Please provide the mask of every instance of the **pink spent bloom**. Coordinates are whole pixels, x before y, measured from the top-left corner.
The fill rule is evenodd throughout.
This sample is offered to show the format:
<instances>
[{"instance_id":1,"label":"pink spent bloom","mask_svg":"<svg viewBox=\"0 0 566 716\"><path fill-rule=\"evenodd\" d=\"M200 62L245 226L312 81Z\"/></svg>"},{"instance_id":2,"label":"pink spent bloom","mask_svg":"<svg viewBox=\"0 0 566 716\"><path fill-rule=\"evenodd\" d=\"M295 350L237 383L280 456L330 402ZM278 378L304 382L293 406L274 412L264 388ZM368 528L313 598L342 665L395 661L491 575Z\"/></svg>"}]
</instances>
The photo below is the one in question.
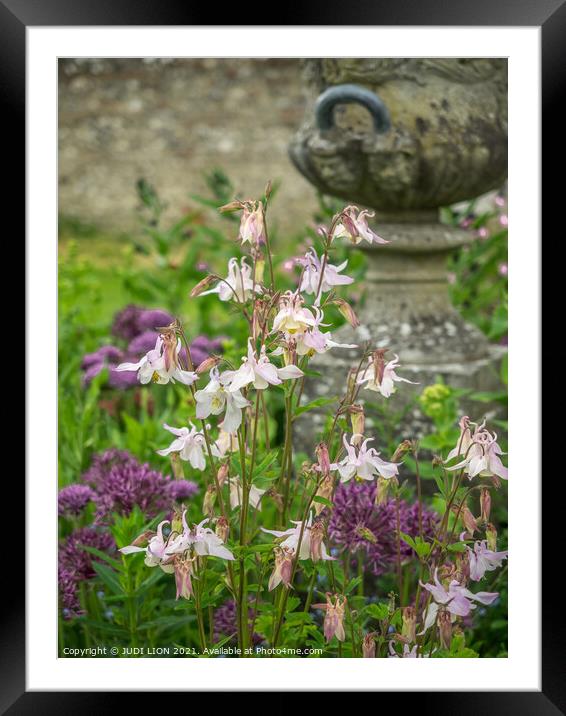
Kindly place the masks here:
<instances>
[{"instance_id":1,"label":"pink spent bloom","mask_svg":"<svg viewBox=\"0 0 566 716\"><path fill-rule=\"evenodd\" d=\"M379 236L369 227L367 219L375 216L375 213L364 209L360 211L357 206L348 206L341 212L340 217L334 231L334 236L338 238L346 238L355 245L359 244L363 239L370 244L374 243L385 244L389 243L388 241Z\"/></svg>"}]
</instances>

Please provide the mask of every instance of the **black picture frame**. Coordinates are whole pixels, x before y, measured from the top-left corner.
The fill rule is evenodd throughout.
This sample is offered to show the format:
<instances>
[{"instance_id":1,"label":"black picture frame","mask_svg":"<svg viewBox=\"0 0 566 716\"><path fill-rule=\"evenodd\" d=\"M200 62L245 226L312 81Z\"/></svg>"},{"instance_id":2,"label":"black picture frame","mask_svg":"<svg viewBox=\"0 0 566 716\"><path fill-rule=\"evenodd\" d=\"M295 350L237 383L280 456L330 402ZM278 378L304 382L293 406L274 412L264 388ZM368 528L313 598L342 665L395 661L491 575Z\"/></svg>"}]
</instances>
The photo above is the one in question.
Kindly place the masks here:
<instances>
[{"instance_id":1,"label":"black picture frame","mask_svg":"<svg viewBox=\"0 0 566 716\"><path fill-rule=\"evenodd\" d=\"M566 36L566 0L474 0L420 0L409 6L406 0L350 0L345 4L330 0L318 0L307 5L285 6L275 10L276 25L463 26L540 26L542 39L542 83L544 194L545 224L550 225L561 209L562 172L563 152L564 120L559 108L566 70L563 49ZM224 25L249 25L248 18L266 18L265 5L256 12L253 6L213 7L161 0L0 0L0 88L5 107L2 117L3 134L20 153L10 169L11 182L4 202L18 217L25 218L24 184L26 28L30 26L215 25L211 20L221 12ZM443 692L407 693L402 696L413 701L421 713L472 715L483 714L535 714L539 716L564 713L566 709L566 681L563 665L564 611L563 601L552 597L559 576L555 568L547 573L542 585L544 594L542 622L542 692ZM25 682L25 603L22 591L25 577L23 561L11 558L8 579L18 587L9 592L6 582L2 591L3 608L0 613L0 714L98 714L110 712L114 706L128 707L132 695L124 693L27 692ZM561 524L558 510L563 511L562 484L553 485L552 496L543 496L544 520L543 541L549 550L551 525ZM21 534L21 516L24 510L23 479L19 479L20 510L14 506L11 535ZM384 708L383 698L398 700L399 694L380 693L379 708ZM158 703L151 692L144 696L146 708ZM159 707L170 712L173 707L169 694ZM526 626L536 620L536 615L525 615ZM526 349L536 351L531 335ZM24 223L18 220L18 233ZM314 688L324 691L322 683ZM22 181L12 179L21 175Z\"/></svg>"}]
</instances>

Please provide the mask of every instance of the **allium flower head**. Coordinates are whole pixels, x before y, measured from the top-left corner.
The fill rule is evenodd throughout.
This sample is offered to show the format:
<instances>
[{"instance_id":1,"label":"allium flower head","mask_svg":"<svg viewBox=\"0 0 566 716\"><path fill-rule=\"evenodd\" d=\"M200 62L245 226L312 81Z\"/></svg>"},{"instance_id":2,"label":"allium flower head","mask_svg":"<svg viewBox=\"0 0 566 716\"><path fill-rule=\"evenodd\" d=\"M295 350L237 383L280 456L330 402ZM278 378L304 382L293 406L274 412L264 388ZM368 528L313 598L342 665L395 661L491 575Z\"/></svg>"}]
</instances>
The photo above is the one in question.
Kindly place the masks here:
<instances>
[{"instance_id":1,"label":"allium flower head","mask_svg":"<svg viewBox=\"0 0 566 716\"><path fill-rule=\"evenodd\" d=\"M337 546L341 552L347 552L357 558L364 559L370 570L378 576L394 568L397 548L396 536L396 507L395 500L388 500L381 504L375 504L376 490L376 482L359 482L351 481L337 487L334 497L334 509L331 516L328 531L330 543ZM400 500L399 506L401 531L413 537L419 534L417 504L409 506L404 500ZM433 536L437 516L424 508L422 514L423 530L425 538ZM412 557L411 547L403 542L401 546L402 559Z\"/></svg>"},{"instance_id":2,"label":"allium flower head","mask_svg":"<svg viewBox=\"0 0 566 716\"><path fill-rule=\"evenodd\" d=\"M89 486L80 484L72 484L60 490L58 496L58 512L60 516L69 515L74 516L79 515L88 503L96 499L96 494Z\"/></svg>"},{"instance_id":3,"label":"allium flower head","mask_svg":"<svg viewBox=\"0 0 566 716\"><path fill-rule=\"evenodd\" d=\"M110 552L115 549L115 543L112 535L105 531L90 526L73 531L59 549L59 570L65 570L77 581L89 579L95 576L96 573L91 562L99 560L86 550L84 546L93 547L103 552Z\"/></svg>"}]
</instances>

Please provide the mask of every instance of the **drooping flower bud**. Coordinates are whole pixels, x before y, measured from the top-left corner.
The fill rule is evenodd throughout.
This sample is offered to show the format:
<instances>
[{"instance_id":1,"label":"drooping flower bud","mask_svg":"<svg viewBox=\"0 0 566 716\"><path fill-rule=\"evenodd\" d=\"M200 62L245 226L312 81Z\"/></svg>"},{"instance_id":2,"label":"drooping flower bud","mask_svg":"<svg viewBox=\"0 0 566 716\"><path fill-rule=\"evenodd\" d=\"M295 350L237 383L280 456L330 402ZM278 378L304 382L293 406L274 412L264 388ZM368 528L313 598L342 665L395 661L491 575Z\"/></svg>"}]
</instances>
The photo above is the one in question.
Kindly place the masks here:
<instances>
[{"instance_id":1,"label":"drooping flower bud","mask_svg":"<svg viewBox=\"0 0 566 716\"><path fill-rule=\"evenodd\" d=\"M406 454L410 452L413 448L412 441L405 439L398 445L391 459L392 462L400 462Z\"/></svg>"},{"instance_id":2,"label":"drooping flower bud","mask_svg":"<svg viewBox=\"0 0 566 716\"><path fill-rule=\"evenodd\" d=\"M229 213L241 210L244 206L242 202L238 200L235 200L218 208L219 212L224 213Z\"/></svg>"},{"instance_id":3,"label":"drooping flower bud","mask_svg":"<svg viewBox=\"0 0 566 716\"><path fill-rule=\"evenodd\" d=\"M339 311L348 323L354 328L360 327L360 322L353 309L349 303L342 299L336 298L331 302L336 305Z\"/></svg>"},{"instance_id":4,"label":"drooping flower bud","mask_svg":"<svg viewBox=\"0 0 566 716\"><path fill-rule=\"evenodd\" d=\"M487 543L488 548L493 551L497 551L497 531L495 527L492 523L489 523L486 528L486 533L485 531Z\"/></svg>"},{"instance_id":5,"label":"drooping flower bud","mask_svg":"<svg viewBox=\"0 0 566 716\"><path fill-rule=\"evenodd\" d=\"M365 635L362 644L362 652L363 658L376 658L376 649L375 634L376 633L372 632Z\"/></svg>"},{"instance_id":6,"label":"drooping flower bud","mask_svg":"<svg viewBox=\"0 0 566 716\"><path fill-rule=\"evenodd\" d=\"M253 278L256 284L260 284L263 282L265 266L265 260L262 258L257 258L255 261L255 274Z\"/></svg>"},{"instance_id":7,"label":"drooping flower bud","mask_svg":"<svg viewBox=\"0 0 566 716\"><path fill-rule=\"evenodd\" d=\"M200 363L196 369L196 373L200 375L204 373L208 372L217 366L222 359L218 356L211 355L206 358Z\"/></svg>"},{"instance_id":8,"label":"drooping flower bud","mask_svg":"<svg viewBox=\"0 0 566 716\"><path fill-rule=\"evenodd\" d=\"M171 452L170 455L170 460L173 474L176 480L180 480L185 479L184 469L182 463L179 452Z\"/></svg>"},{"instance_id":9,"label":"drooping flower bud","mask_svg":"<svg viewBox=\"0 0 566 716\"><path fill-rule=\"evenodd\" d=\"M382 505L386 502L388 498L388 494L392 485L392 479L388 479L383 477L379 475L376 480L376 484L375 505Z\"/></svg>"},{"instance_id":10,"label":"drooping flower bud","mask_svg":"<svg viewBox=\"0 0 566 716\"><path fill-rule=\"evenodd\" d=\"M469 533L473 536L475 531L478 529L477 521L468 507L464 505L461 512L461 517L464 525Z\"/></svg>"},{"instance_id":11,"label":"drooping flower bud","mask_svg":"<svg viewBox=\"0 0 566 716\"><path fill-rule=\"evenodd\" d=\"M268 490L267 494L274 502L278 511L281 512L283 511L283 495L279 493L273 487Z\"/></svg>"},{"instance_id":12,"label":"drooping flower bud","mask_svg":"<svg viewBox=\"0 0 566 716\"><path fill-rule=\"evenodd\" d=\"M350 418L353 436L351 442L354 446L359 446L363 440L365 429L365 415L363 407L358 404L349 407Z\"/></svg>"},{"instance_id":13,"label":"drooping flower bud","mask_svg":"<svg viewBox=\"0 0 566 716\"><path fill-rule=\"evenodd\" d=\"M491 496L490 492L486 487L482 487L480 494L480 502L481 514L480 521L484 524L489 522L489 520L491 509Z\"/></svg>"},{"instance_id":14,"label":"drooping flower bud","mask_svg":"<svg viewBox=\"0 0 566 716\"><path fill-rule=\"evenodd\" d=\"M229 524L226 518L221 516L217 519L216 523L215 530L216 535L220 538L223 543L226 543L229 533Z\"/></svg>"},{"instance_id":15,"label":"drooping flower bud","mask_svg":"<svg viewBox=\"0 0 566 716\"><path fill-rule=\"evenodd\" d=\"M332 475L328 474L321 482L318 488L316 495L326 500L331 500L334 490L334 479ZM316 515L319 515L326 506L322 503L318 502L314 502L314 506Z\"/></svg>"},{"instance_id":16,"label":"drooping flower bud","mask_svg":"<svg viewBox=\"0 0 566 716\"><path fill-rule=\"evenodd\" d=\"M239 238L243 244L248 242L253 246L257 246L265 242L263 206L261 202L253 203L249 202L244 205L240 226Z\"/></svg>"},{"instance_id":17,"label":"drooping flower bud","mask_svg":"<svg viewBox=\"0 0 566 716\"><path fill-rule=\"evenodd\" d=\"M322 551L322 547L326 529L325 523L321 518L316 518L310 530L310 557L314 563L323 559Z\"/></svg>"},{"instance_id":18,"label":"drooping flower bud","mask_svg":"<svg viewBox=\"0 0 566 716\"><path fill-rule=\"evenodd\" d=\"M373 532L363 524L358 524L355 529L355 533L360 537L368 542L372 544L377 544L377 538Z\"/></svg>"},{"instance_id":19,"label":"drooping flower bud","mask_svg":"<svg viewBox=\"0 0 566 716\"><path fill-rule=\"evenodd\" d=\"M215 275L209 274L197 284L191 291L189 295L192 298L198 297L200 295L210 287L214 283L219 279Z\"/></svg>"},{"instance_id":20,"label":"drooping flower bud","mask_svg":"<svg viewBox=\"0 0 566 716\"><path fill-rule=\"evenodd\" d=\"M218 470L217 474L217 478L219 486L222 487L229 473L229 463L226 462L221 464Z\"/></svg>"},{"instance_id":21,"label":"drooping flower bud","mask_svg":"<svg viewBox=\"0 0 566 716\"><path fill-rule=\"evenodd\" d=\"M214 510L214 506L216 499L217 494L216 489L214 485L209 485L206 490L203 501L203 509L202 507L203 514L207 515L208 517L212 517Z\"/></svg>"},{"instance_id":22,"label":"drooping flower bud","mask_svg":"<svg viewBox=\"0 0 566 716\"><path fill-rule=\"evenodd\" d=\"M451 613L445 609L440 609L437 618L437 623L441 648L450 650L452 635L452 628Z\"/></svg>"},{"instance_id":23,"label":"drooping flower bud","mask_svg":"<svg viewBox=\"0 0 566 716\"><path fill-rule=\"evenodd\" d=\"M275 566L268 583L268 590L271 591L277 587L281 583L288 587L291 587L291 581L293 562L294 552L287 548L276 547L274 550L275 558Z\"/></svg>"},{"instance_id":24,"label":"drooping flower bud","mask_svg":"<svg viewBox=\"0 0 566 716\"><path fill-rule=\"evenodd\" d=\"M406 638L410 642L416 642L416 609L412 606L407 606L402 611L402 628L401 635Z\"/></svg>"},{"instance_id":25,"label":"drooping flower bud","mask_svg":"<svg viewBox=\"0 0 566 716\"><path fill-rule=\"evenodd\" d=\"M142 533L136 537L132 543L132 546L137 546L137 547L145 545L150 538L156 535L155 531L147 530Z\"/></svg>"},{"instance_id":26,"label":"drooping flower bud","mask_svg":"<svg viewBox=\"0 0 566 716\"><path fill-rule=\"evenodd\" d=\"M330 460L329 456L328 447L325 442L320 442L317 446L315 450L316 455L318 460L318 467L322 476L327 477L330 473Z\"/></svg>"}]
</instances>

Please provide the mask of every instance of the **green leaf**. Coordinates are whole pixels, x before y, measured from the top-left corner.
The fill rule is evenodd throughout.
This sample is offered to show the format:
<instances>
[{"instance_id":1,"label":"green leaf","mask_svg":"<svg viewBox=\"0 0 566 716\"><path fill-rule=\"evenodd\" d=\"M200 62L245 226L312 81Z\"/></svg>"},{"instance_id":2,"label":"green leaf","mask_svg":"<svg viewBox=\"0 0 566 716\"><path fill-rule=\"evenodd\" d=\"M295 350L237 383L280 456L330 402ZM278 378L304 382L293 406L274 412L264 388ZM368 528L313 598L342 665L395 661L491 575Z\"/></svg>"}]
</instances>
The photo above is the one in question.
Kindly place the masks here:
<instances>
[{"instance_id":1,"label":"green leaf","mask_svg":"<svg viewBox=\"0 0 566 716\"><path fill-rule=\"evenodd\" d=\"M105 565L93 561L92 565L97 574L105 585L115 594L120 594L125 595L126 593L121 584L116 573L110 568Z\"/></svg>"},{"instance_id":2,"label":"green leaf","mask_svg":"<svg viewBox=\"0 0 566 716\"><path fill-rule=\"evenodd\" d=\"M333 503L329 500L321 496L317 495L313 498L313 502L319 503L331 508L333 507Z\"/></svg>"}]
</instances>

